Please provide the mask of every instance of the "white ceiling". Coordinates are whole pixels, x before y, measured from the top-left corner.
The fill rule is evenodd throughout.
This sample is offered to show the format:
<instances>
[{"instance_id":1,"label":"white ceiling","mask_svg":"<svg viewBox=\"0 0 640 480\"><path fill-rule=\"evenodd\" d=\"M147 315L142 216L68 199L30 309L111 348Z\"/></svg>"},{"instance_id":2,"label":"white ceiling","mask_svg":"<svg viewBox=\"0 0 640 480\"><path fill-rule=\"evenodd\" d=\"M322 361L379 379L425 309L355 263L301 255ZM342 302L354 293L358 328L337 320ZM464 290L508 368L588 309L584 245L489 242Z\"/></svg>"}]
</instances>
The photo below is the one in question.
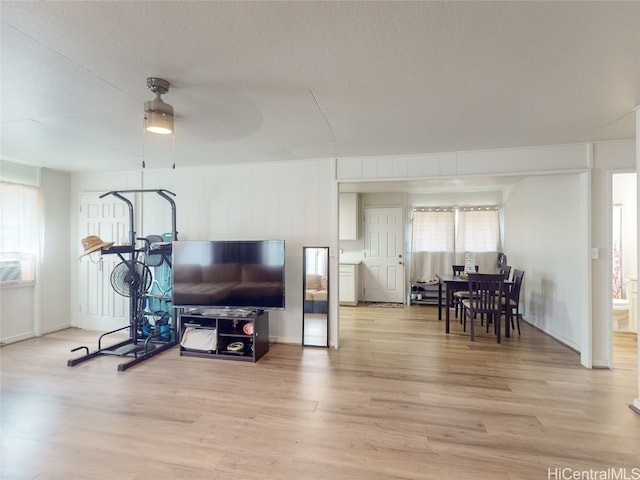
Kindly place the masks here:
<instances>
[{"instance_id":1,"label":"white ceiling","mask_svg":"<svg viewBox=\"0 0 640 480\"><path fill-rule=\"evenodd\" d=\"M1 1L1 157L67 171L127 170L140 168L143 156L148 168L167 168L174 159L177 166L349 156L393 155L573 143L635 137L634 107L640 103L640 2L266 2L111 1L53 2ZM142 133L143 103L154 98L145 83L148 76L159 76L172 83L164 98L176 111L174 140Z\"/></svg>"}]
</instances>

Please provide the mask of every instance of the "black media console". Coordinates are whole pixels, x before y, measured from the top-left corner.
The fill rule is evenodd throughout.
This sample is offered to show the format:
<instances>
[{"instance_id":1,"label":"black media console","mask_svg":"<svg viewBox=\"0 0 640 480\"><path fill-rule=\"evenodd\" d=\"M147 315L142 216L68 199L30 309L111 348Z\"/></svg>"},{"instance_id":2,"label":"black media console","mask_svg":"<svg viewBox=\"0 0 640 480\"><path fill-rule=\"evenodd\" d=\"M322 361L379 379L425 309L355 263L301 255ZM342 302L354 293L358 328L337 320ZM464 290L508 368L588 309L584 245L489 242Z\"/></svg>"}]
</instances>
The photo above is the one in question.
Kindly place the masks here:
<instances>
[{"instance_id":1,"label":"black media console","mask_svg":"<svg viewBox=\"0 0 640 480\"><path fill-rule=\"evenodd\" d=\"M255 362L269 351L269 325L268 312L262 311L230 310L205 310L201 312L180 313L179 318L181 345L180 343L180 355L207 358L219 358L244 361Z\"/></svg>"}]
</instances>

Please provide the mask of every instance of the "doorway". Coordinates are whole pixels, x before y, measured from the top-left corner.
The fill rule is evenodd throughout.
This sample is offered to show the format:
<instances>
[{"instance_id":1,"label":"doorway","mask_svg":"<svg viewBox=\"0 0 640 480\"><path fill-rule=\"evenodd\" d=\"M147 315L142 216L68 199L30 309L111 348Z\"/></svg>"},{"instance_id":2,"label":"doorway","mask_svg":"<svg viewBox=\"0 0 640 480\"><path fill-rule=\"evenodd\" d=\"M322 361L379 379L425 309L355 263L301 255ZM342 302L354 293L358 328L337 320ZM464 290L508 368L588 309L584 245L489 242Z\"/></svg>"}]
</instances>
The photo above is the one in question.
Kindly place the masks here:
<instances>
[{"instance_id":1,"label":"doorway","mask_svg":"<svg viewBox=\"0 0 640 480\"><path fill-rule=\"evenodd\" d=\"M365 211L364 226L364 269L363 276L364 300L368 302L379 302L404 303L404 220L402 207L366 207Z\"/></svg>"},{"instance_id":2,"label":"doorway","mask_svg":"<svg viewBox=\"0 0 640 480\"><path fill-rule=\"evenodd\" d=\"M636 343L638 327L637 316L637 182L636 172L630 173L617 173L612 175L612 283L612 301L611 316L613 364L613 368L637 368L637 357L629 358L629 348L625 348L631 343ZM637 348L630 350L636 352Z\"/></svg>"},{"instance_id":3,"label":"doorway","mask_svg":"<svg viewBox=\"0 0 640 480\"><path fill-rule=\"evenodd\" d=\"M110 275L116 264L121 261L116 255L110 255L102 256L98 253L92 253L81 258L78 265L80 290L79 299L79 327L90 330L107 331L128 323L128 299L116 294L110 283ZM80 200L79 231L82 238L92 235L97 235L104 241L112 241L118 244L127 243L128 227L128 213L126 205L113 197L101 198L96 194L80 194Z\"/></svg>"}]
</instances>

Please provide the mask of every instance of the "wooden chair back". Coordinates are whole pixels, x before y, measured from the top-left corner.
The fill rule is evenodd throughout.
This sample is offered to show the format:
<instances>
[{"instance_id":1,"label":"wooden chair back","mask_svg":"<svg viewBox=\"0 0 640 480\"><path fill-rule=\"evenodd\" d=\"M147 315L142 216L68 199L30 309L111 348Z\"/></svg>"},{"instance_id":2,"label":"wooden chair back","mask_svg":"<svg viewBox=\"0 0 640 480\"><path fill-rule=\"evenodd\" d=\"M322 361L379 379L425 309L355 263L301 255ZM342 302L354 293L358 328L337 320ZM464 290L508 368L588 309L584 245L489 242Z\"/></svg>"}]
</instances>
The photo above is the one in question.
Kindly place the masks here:
<instances>
[{"instance_id":1,"label":"wooden chair back","mask_svg":"<svg viewBox=\"0 0 640 480\"><path fill-rule=\"evenodd\" d=\"M469 273L469 310L470 318L474 318L477 314L485 314L491 317L499 318L501 313L502 305L502 296L505 291L504 284L504 276L501 274L491 274Z\"/></svg>"},{"instance_id":2,"label":"wooden chair back","mask_svg":"<svg viewBox=\"0 0 640 480\"><path fill-rule=\"evenodd\" d=\"M513 284L509 290L508 295L509 299L514 301L516 305L519 303L519 299L524 275L524 271L518 269L514 269L513 276Z\"/></svg>"},{"instance_id":3,"label":"wooden chair back","mask_svg":"<svg viewBox=\"0 0 640 480\"><path fill-rule=\"evenodd\" d=\"M465 265L452 265L453 275L459 275L459 274L464 272L465 268ZM475 265L475 272L478 272L479 268L478 265Z\"/></svg>"},{"instance_id":4,"label":"wooden chair back","mask_svg":"<svg viewBox=\"0 0 640 480\"><path fill-rule=\"evenodd\" d=\"M500 268L500 272L504 277L505 280L508 280L510 276L512 267L509 265L505 265Z\"/></svg>"}]
</instances>

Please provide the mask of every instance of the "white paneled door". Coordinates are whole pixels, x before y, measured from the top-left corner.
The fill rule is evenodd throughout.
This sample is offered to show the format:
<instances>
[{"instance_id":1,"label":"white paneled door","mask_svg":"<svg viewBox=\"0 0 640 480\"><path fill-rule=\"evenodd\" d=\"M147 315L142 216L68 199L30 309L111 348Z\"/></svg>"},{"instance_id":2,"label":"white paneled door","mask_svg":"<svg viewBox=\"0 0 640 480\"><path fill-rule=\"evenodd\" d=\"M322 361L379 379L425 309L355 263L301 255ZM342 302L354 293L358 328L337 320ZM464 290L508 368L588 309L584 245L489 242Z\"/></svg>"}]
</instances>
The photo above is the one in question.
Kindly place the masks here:
<instances>
[{"instance_id":1,"label":"white paneled door","mask_svg":"<svg viewBox=\"0 0 640 480\"><path fill-rule=\"evenodd\" d=\"M365 301L374 302L387 302L404 303L404 232L403 211L402 207L366 207L365 212L365 251L363 281Z\"/></svg>"},{"instance_id":2,"label":"white paneled door","mask_svg":"<svg viewBox=\"0 0 640 480\"><path fill-rule=\"evenodd\" d=\"M103 331L116 329L128 325L128 298L122 297L111 288L110 277L114 267L123 260L117 255L113 254L101 256L98 251L81 258L79 262L79 299L80 303L79 326L86 329ZM112 241L117 243L128 240L129 230L129 212L125 203L113 196L108 196L101 200L97 194L80 194L80 205L79 231L82 238L92 235L96 235L106 242ZM83 252L80 248L79 255Z\"/></svg>"}]
</instances>

